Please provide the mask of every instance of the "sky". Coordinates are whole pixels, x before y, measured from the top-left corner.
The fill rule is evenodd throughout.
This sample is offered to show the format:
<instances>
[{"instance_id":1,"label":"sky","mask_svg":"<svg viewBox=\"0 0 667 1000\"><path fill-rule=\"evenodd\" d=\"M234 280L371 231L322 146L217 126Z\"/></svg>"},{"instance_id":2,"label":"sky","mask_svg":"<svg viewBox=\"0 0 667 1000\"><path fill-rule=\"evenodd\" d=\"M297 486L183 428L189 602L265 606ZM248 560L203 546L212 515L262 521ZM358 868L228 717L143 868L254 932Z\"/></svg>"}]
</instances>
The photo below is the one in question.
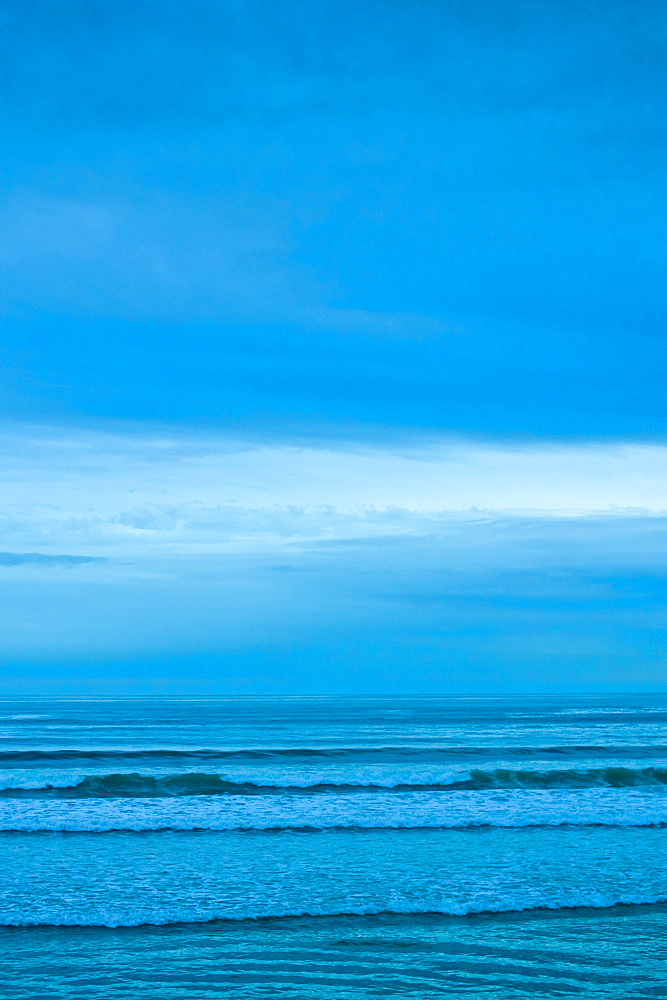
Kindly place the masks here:
<instances>
[{"instance_id":1,"label":"sky","mask_svg":"<svg viewBox=\"0 0 667 1000\"><path fill-rule=\"evenodd\" d=\"M665 95L667 12L661 0L363 0L114 0L0 0L0 308L2 323L0 371L0 695L397 694L664 690L667 685L666 625L667 484Z\"/></svg>"}]
</instances>

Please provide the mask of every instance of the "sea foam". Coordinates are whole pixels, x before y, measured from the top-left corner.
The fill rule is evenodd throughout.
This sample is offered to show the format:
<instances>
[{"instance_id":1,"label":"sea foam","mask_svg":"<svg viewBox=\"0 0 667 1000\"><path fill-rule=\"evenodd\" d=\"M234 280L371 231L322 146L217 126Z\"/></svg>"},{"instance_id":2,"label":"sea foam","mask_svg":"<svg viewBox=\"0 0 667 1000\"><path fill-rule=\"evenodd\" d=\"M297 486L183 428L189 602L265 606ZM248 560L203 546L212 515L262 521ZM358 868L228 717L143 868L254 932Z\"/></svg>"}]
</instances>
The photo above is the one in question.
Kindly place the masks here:
<instances>
[{"instance_id":1,"label":"sea foam","mask_svg":"<svg viewBox=\"0 0 667 1000\"><path fill-rule=\"evenodd\" d=\"M355 828L378 829L401 828L460 828L482 826L510 828L535 826L592 825L646 827L667 824L667 794L661 789L650 790L599 788L579 790L516 789L493 789L482 795L474 791L453 791L445 796L433 791L391 792L360 792L348 796L327 792L314 796L296 796L292 794L203 796L161 798L11 799L0 800L0 831L61 831L80 832L172 830L246 830Z\"/></svg>"}]
</instances>

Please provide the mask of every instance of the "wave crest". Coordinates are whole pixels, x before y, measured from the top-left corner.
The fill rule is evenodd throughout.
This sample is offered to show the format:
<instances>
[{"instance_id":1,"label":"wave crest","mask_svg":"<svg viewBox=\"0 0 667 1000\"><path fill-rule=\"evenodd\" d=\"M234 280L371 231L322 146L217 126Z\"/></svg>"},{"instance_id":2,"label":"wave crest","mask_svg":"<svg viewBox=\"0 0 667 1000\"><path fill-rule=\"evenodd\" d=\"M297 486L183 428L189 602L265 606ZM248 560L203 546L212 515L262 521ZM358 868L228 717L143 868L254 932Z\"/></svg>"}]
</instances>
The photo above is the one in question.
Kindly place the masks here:
<instances>
[{"instance_id":1,"label":"wave crest","mask_svg":"<svg viewBox=\"0 0 667 1000\"><path fill-rule=\"evenodd\" d=\"M585 894L552 900L536 905L523 905L508 899L505 905L482 906L454 904L435 908L431 905L416 904L395 905L391 908L362 907L339 910L314 907L310 910L296 909L273 909L250 911L240 916L200 914L186 908L151 914L142 913L135 915L111 916L104 920L64 919L47 922L37 917L0 919L0 927L106 927L110 928L164 926L196 924L240 924L248 922L312 919L419 917L471 918L476 916L551 913L593 910L594 911L633 908L664 907L667 903L667 895L622 894L604 897L598 893Z\"/></svg>"},{"instance_id":2,"label":"wave crest","mask_svg":"<svg viewBox=\"0 0 667 1000\"><path fill-rule=\"evenodd\" d=\"M162 798L195 796L258 795L301 795L410 792L484 791L498 789L562 789L667 787L667 769L651 767L639 769L609 766L604 768L583 770L572 769L540 771L497 769L488 771L473 769L467 777L447 782L343 782L305 781L275 785L231 780L218 774L194 772L159 776L136 773L114 773L103 775L89 775L72 785L12 786L0 789L0 798L24 798L29 799L52 798L70 799L105 798Z\"/></svg>"}]
</instances>

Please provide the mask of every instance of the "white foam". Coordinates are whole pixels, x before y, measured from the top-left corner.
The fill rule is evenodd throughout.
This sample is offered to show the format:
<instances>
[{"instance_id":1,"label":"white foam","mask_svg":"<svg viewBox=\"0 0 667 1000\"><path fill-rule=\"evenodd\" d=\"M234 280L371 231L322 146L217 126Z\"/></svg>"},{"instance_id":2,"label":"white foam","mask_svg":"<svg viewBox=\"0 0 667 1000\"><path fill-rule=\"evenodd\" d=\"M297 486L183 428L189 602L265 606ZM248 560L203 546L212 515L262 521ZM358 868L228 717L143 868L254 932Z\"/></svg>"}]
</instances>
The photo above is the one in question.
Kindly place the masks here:
<instances>
[{"instance_id":1,"label":"white foam","mask_svg":"<svg viewBox=\"0 0 667 1000\"><path fill-rule=\"evenodd\" d=\"M641 906L667 903L667 895L643 894L631 894L571 893L563 892L535 905L520 897L486 905L429 902L395 903L390 907L364 906L342 910L324 905L304 909L275 906L255 909L248 907L241 909L228 907L210 908L197 907L139 908L130 913L103 911L87 916L64 912L43 913L4 919L0 916L0 926L50 926L133 927L150 925L157 926L188 923L209 923L215 921L252 921L270 918L303 918L365 916L387 914L424 916L433 914L461 917L478 914L524 913L532 911L574 910L582 908L603 910L619 906Z\"/></svg>"},{"instance_id":2,"label":"white foam","mask_svg":"<svg viewBox=\"0 0 667 1000\"><path fill-rule=\"evenodd\" d=\"M0 801L0 831L60 831L101 832L115 830L144 831L165 829L180 830L264 830L278 828L450 828L480 826L513 828L533 826L594 825L639 827L667 824L667 794L661 790L595 789L578 790L496 790L483 794L461 790L443 796L437 792L359 793L351 797L327 793L306 798L287 795L261 796L204 796L163 799L10 800Z\"/></svg>"}]
</instances>

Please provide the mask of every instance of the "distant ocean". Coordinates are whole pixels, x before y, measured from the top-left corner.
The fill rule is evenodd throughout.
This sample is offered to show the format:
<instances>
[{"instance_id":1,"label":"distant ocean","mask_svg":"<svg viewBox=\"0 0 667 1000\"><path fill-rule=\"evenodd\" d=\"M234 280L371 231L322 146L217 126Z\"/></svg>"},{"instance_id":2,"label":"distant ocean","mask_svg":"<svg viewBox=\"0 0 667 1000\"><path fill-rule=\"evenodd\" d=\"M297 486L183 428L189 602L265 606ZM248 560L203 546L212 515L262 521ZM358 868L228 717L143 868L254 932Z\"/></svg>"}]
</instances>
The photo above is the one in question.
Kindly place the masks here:
<instances>
[{"instance_id":1,"label":"distant ocean","mask_svg":"<svg viewBox=\"0 0 667 1000\"><path fill-rule=\"evenodd\" d=\"M529 698L257 699L0 701L0 994L7 1000L52 997L64 1000L257 998L494 997L667 997L667 695L610 697Z\"/></svg>"}]
</instances>

